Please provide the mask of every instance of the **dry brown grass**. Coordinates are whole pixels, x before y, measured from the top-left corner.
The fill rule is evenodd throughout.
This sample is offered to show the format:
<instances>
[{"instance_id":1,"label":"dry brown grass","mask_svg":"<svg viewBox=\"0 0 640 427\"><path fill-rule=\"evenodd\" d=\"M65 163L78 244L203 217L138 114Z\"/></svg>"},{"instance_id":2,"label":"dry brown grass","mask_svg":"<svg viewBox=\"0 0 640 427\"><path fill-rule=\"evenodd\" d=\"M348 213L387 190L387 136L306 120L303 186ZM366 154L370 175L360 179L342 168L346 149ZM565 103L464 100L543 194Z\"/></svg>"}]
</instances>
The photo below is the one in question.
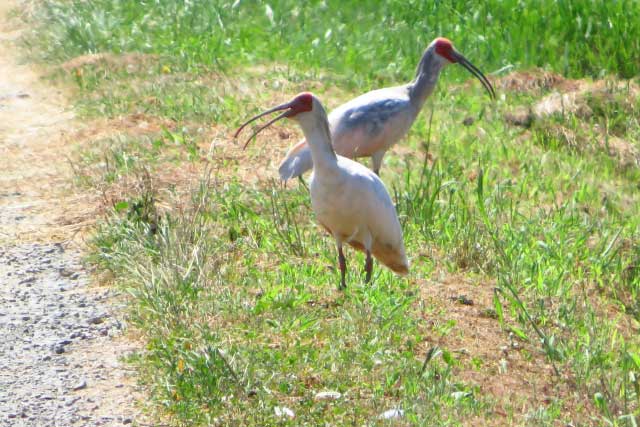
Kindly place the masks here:
<instances>
[{"instance_id":1,"label":"dry brown grass","mask_svg":"<svg viewBox=\"0 0 640 427\"><path fill-rule=\"evenodd\" d=\"M580 87L580 81L566 79L558 74L540 69L513 72L495 81L495 86L503 91L538 95L553 89L561 91L573 91Z\"/></svg>"},{"instance_id":2,"label":"dry brown grass","mask_svg":"<svg viewBox=\"0 0 640 427\"><path fill-rule=\"evenodd\" d=\"M111 68L125 68L130 71L138 70L143 66L147 66L156 63L159 59L159 55L146 54L134 52L123 54L118 54L108 52L104 53L97 53L82 55L71 59L65 62L60 65L61 69L67 72L72 72L87 66L99 66Z\"/></svg>"},{"instance_id":3,"label":"dry brown grass","mask_svg":"<svg viewBox=\"0 0 640 427\"><path fill-rule=\"evenodd\" d=\"M421 353L425 353L434 345L451 350L458 363L454 370L455 376L465 383L479 387L480 394L495 400L496 404L494 411L495 418L489 425L523 424L532 413L539 408L546 408L551 404L561 402L563 412L571 413L574 419L589 425L590 417L598 413L591 402L585 401L583 393L577 391L573 380L563 370L560 377L556 375L552 366L543 352L540 344L534 341L526 342L518 338L514 334L502 329L497 319L493 318L493 285L491 281L470 279L462 275L442 273L439 280L420 285L422 300L435 313L442 313L443 316L424 315L428 339L424 344ZM442 333L442 319L456 323L449 333ZM518 324L505 313L505 324ZM471 425L486 425L487 420L477 420Z\"/></svg>"},{"instance_id":4,"label":"dry brown grass","mask_svg":"<svg viewBox=\"0 0 640 427\"><path fill-rule=\"evenodd\" d=\"M120 135L125 136L138 137L158 133L165 129L174 129L176 125L175 121L165 118L160 118L150 115L142 113L132 113L134 114L125 115L110 119L100 118L93 120L85 126L72 133L69 137L80 143L90 143L97 140L104 139Z\"/></svg>"},{"instance_id":5,"label":"dry brown grass","mask_svg":"<svg viewBox=\"0 0 640 427\"><path fill-rule=\"evenodd\" d=\"M575 149L582 150L592 148L594 145L617 160L621 167L634 167L640 165L640 150L634 142L621 132L597 125L593 126L589 124L596 113L593 106L622 102L621 107L630 114L635 111L633 105L640 94L640 88L634 81L610 80L591 81L587 80L569 80L553 74L539 71L532 73L513 73L501 79L498 84L505 89L516 92L540 95L547 91L553 91L529 106L518 106L503 115L505 121L512 125L528 128L533 126L542 131L549 137L558 140ZM557 116L563 117L575 116L582 122L578 131L563 124L549 120Z\"/></svg>"}]
</instances>

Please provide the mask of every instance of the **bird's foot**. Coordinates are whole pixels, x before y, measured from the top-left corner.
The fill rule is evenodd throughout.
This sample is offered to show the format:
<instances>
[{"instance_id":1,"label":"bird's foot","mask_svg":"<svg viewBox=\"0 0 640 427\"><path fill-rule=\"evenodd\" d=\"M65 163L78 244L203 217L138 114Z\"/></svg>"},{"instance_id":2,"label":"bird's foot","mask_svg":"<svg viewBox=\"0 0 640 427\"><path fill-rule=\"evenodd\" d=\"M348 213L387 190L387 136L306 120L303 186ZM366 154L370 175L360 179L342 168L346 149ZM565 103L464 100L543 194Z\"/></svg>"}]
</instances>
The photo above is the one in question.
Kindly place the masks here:
<instances>
[{"instance_id":1,"label":"bird's foot","mask_svg":"<svg viewBox=\"0 0 640 427\"><path fill-rule=\"evenodd\" d=\"M366 252L365 271L365 283L370 283L372 275L373 264L373 260L369 251Z\"/></svg>"}]
</instances>

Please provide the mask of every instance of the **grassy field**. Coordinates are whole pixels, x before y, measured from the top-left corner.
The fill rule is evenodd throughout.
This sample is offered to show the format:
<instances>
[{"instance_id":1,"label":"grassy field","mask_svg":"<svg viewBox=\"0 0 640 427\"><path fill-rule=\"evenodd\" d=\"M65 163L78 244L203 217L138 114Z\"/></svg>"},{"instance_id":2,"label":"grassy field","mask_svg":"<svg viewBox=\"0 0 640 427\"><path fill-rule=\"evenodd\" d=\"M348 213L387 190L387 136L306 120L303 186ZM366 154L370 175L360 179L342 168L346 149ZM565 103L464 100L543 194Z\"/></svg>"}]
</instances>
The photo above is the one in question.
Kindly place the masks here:
<instances>
[{"instance_id":1,"label":"grassy field","mask_svg":"<svg viewBox=\"0 0 640 427\"><path fill-rule=\"evenodd\" d=\"M635 78L640 62L640 5L631 1L491 1L479 7L475 2L259 2L95 0L44 1L31 18L42 24L25 42L34 55L57 67L52 77L74 86L77 109L91 125L74 136L83 143L74 162L79 190L99 194L104 215L92 238L90 259L104 278L129 291L131 323L147 345L132 361L151 397L148 409L174 425L594 425L636 426L640 417L640 174L640 89ZM284 187L275 180L277 162L301 133L289 122L268 131L244 153L229 135L247 116L308 89L333 108L363 91L410 80L424 47L438 35L448 36L472 62L491 75L500 95L494 104L460 67L449 67L408 137L387 156L381 175L396 202L412 267L410 276L402 279L375 264L373 284L363 284L362 256L349 251L348 290L340 293L334 242L315 224L306 188L296 182ZM379 415L390 408L404 411L403 417L384 421ZM554 91L573 94L559 105L549 94ZM337 400L319 400L322 390L340 392ZM555 105L551 114L534 113L539 105Z\"/></svg>"}]
</instances>

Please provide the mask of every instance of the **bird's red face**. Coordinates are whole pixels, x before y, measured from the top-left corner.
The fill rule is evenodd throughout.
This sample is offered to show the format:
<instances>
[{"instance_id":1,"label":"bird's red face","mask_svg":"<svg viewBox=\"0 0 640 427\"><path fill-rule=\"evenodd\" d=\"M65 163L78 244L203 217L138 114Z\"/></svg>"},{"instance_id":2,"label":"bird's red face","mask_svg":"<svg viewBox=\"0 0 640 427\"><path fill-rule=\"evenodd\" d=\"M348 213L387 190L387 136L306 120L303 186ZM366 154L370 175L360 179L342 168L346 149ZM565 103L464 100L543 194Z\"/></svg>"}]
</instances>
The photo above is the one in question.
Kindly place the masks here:
<instances>
[{"instance_id":1,"label":"bird's red face","mask_svg":"<svg viewBox=\"0 0 640 427\"><path fill-rule=\"evenodd\" d=\"M299 94L289 102L270 109L252 118L243 124L236 132L234 136L236 138L245 126L259 118L277 111L285 110L284 112L261 127L256 130L247 141L244 147L246 147L253 137L257 135L261 131L282 118L291 118L301 113L313 111L313 95L307 91Z\"/></svg>"},{"instance_id":2,"label":"bird's red face","mask_svg":"<svg viewBox=\"0 0 640 427\"><path fill-rule=\"evenodd\" d=\"M290 102L289 113L286 117L292 117L300 113L312 111L313 105L313 97L311 93L307 92L303 92L298 95Z\"/></svg>"},{"instance_id":3,"label":"bird's red face","mask_svg":"<svg viewBox=\"0 0 640 427\"><path fill-rule=\"evenodd\" d=\"M486 77L481 71L454 48L450 40L440 37L433 41L435 53L451 63L459 64L468 70L472 74L479 79L492 98L495 99L496 97L494 88Z\"/></svg>"},{"instance_id":4,"label":"bird's red face","mask_svg":"<svg viewBox=\"0 0 640 427\"><path fill-rule=\"evenodd\" d=\"M439 55L448 60L449 62L454 63L458 62L455 56L455 51L452 44L450 40L440 37L435 40L435 52Z\"/></svg>"}]
</instances>

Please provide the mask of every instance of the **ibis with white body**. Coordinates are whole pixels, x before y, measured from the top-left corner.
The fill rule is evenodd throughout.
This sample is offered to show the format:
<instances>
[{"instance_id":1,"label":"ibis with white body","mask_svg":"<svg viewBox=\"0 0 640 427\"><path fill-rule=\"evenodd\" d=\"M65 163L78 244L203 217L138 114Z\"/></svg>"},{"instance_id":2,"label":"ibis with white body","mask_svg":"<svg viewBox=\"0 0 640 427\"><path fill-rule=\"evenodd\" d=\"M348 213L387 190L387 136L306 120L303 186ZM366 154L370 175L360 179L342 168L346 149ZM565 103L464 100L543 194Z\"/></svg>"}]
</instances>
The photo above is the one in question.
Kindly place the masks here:
<instances>
[{"instance_id":1,"label":"ibis with white body","mask_svg":"<svg viewBox=\"0 0 640 427\"><path fill-rule=\"evenodd\" d=\"M407 134L422 108L425 101L434 89L441 71L447 65L457 63L464 67L480 80L491 97L495 99L495 92L491 84L484 74L455 49L450 41L444 38L437 38L426 49L417 68L416 76L410 83L400 86L380 89L368 92L334 109L328 116L329 127L331 134L333 147L336 153L347 158L371 157L373 172L379 174L384 154L396 143ZM313 167L312 149L304 138L290 149L279 167L279 174L283 181L300 176Z\"/></svg>"},{"instance_id":2,"label":"ibis with white body","mask_svg":"<svg viewBox=\"0 0 640 427\"><path fill-rule=\"evenodd\" d=\"M301 93L291 101L273 108L249 120L236 131L236 138L246 125L261 117L279 111L283 112L253 133L245 145L262 130L278 120L288 118L297 122L303 131L314 166L314 170L309 185L312 207L320 224L334 237L337 247L341 275L340 288L345 289L346 262L343 251L343 244L348 244L365 253L365 281L370 282L373 265L372 256L396 273L403 275L408 273L409 265L405 252L402 230L392 201L383 183L375 173L359 163L336 154L332 146L328 120L325 110L319 100L311 93Z\"/></svg>"}]
</instances>

